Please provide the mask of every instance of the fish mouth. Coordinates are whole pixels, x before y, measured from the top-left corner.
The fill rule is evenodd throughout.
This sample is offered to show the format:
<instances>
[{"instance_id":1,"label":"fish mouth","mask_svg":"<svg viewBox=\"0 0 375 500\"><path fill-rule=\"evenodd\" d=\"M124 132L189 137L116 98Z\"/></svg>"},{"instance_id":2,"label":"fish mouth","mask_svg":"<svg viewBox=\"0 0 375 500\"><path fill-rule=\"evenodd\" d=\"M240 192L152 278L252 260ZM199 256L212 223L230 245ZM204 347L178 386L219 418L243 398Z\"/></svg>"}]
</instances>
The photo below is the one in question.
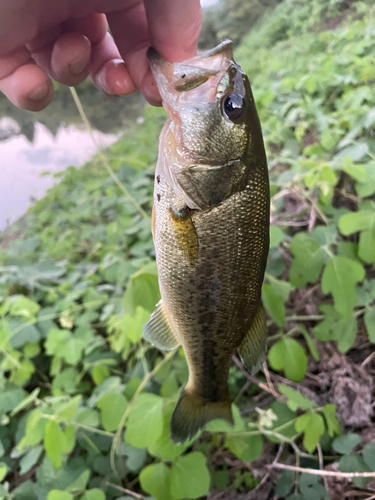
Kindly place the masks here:
<instances>
[{"instance_id":1,"label":"fish mouth","mask_svg":"<svg viewBox=\"0 0 375 500\"><path fill-rule=\"evenodd\" d=\"M179 93L194 89L206 82L211 78L223 74L228 68L228 66L233 59L233 42L229 40L225 40L212 49L198 53L196 56L183 62L171 63L166 60L160 55L155 48L150 47L147 52L147 56L150 66L163 100L167 102L173 100L172 93L176 99Z\"/></svg>"}]
</instances>

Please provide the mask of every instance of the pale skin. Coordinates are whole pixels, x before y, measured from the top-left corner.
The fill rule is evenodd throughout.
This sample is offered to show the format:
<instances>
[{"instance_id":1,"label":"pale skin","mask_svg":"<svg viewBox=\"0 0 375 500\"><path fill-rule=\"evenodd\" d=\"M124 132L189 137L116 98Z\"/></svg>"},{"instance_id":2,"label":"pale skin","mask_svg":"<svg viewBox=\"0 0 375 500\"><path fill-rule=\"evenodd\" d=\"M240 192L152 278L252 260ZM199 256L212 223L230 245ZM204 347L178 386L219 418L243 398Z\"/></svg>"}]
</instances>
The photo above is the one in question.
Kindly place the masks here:
<instances>
[{"instance_id":1,"label":"pale skin","mask_svg":"<svg viewBox=\"0 0 375 500\"><path fill-rule=\"evenodd\" d=\"M160 105L160 96L152 76L146 56L147 48L152 45L167 61L176 62L195 56L201 23L201 9L199 0L0 0L0 89L15 106L32 111L38 111L46 107L53 98L53 80L73 87L88 77L101 92L110 95L129 95L139 89L147 100L154 105ZM113 37L108 32L108 26Z\"/></svg>"}]
</instances>

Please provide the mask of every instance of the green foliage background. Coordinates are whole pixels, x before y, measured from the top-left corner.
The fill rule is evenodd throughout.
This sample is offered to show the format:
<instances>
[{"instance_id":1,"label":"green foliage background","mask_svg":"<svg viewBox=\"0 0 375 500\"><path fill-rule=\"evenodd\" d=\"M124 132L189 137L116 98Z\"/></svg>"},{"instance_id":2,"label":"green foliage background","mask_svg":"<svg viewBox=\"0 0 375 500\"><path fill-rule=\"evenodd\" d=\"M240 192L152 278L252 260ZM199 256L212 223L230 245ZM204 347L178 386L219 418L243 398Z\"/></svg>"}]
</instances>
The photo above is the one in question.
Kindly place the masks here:
<instances>
[{"instance_id":1,"label":"green foliage background","mask_svg":"<svg viewBox=\"0 0 375 500\"><path fill-rule=\"evenodd\" d=\"M375 444L363 445L361 435L349 431L332 401L320 406L303 387L326 345L331 345L339 353L349 353L364 342L372 349L375 342L375 132L375 23L372 2L286 0L257 23L235 53L238 60L250 77L264 131L270 170L272 205L271 247L263 296L269 319L270 340L269 363L276 385L271 387L261 372L251 385L236 367L231 371L230 388L234 401L235 427L215 421L194 442L178 447L169 441L169 421L180 390L187 380L187 370L182 351L162 354L141 340L141 331L160 296L149 221L158 135L165 118L163 110L145 108L143 122L105 154L118 180L107 173L100 155L80 170L71 167L44 199L38 202L19 226L3 236L0 260L0 498L20 500L93 500L134 498L133 493L158 500L198 498L223 490L237 498L260 482L247 467L264 454L271 462L282 443L281 461L295 455L298 464L319 468L317 446L326 464L336 460L340 471L375 471ZM276 486L277 497L302 500L329 498L318 476L286 472ZM319 309L316 313L299 315L295 306L297 293L314 293ZM356 478L351 487L366 489L369 479Z\"/></svg>"}]
</instances>

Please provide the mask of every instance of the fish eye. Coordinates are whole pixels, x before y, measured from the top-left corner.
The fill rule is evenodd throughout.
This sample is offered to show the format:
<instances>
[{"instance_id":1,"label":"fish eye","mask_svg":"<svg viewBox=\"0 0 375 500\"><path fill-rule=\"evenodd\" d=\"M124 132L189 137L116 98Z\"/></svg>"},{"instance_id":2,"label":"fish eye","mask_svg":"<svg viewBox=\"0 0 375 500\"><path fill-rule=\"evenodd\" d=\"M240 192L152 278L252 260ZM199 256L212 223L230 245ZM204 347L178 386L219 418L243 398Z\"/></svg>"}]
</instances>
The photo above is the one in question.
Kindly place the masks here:
<instances>
[{"instance_id":1,"label":"fish eye","mask_svg":"<svg viewBox=\"0 0 375 500\"><path fill-rule=\"evenodd\" d=\"M222 104L222 110L224 114L229 120L233 122L238 120L244 114L245 108L245 101L242 95L235 93L231 93L224 97Z\"/></svg>"}]
</instances>

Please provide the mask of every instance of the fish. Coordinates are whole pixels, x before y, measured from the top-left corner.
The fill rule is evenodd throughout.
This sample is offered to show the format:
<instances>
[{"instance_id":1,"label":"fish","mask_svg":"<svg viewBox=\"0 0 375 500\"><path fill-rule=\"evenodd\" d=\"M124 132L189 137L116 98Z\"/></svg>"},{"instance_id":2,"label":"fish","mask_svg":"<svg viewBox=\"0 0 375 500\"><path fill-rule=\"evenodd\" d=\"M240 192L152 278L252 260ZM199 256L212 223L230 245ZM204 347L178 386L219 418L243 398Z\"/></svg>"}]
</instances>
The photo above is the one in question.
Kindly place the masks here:
<instances>
[{"instance_id":1,"label":"fish","mask_svg":"<svg viewBox=\"0 0 375 500\"><path fill-rule=\"evenodd\" d=\"M247 369L255 372L265 359L267 342L265 314L261 300L261 291L269 247L269 183L267 162L260 123L248 77L233 58L233 42L225 40L216 47L183 62L170 64L153 48L148 49L148 59L168 117L160 135L158 157L155 174L152 226L161 299L143 330L143 337L160 350L172 350L182 345L189 371L188 381L180 396L171 419L171 439L177 444L190 439L211 420L221 419L234 424L228 385L228 379L232 356L237 351Z\"/></svg>"}]
</instances>

